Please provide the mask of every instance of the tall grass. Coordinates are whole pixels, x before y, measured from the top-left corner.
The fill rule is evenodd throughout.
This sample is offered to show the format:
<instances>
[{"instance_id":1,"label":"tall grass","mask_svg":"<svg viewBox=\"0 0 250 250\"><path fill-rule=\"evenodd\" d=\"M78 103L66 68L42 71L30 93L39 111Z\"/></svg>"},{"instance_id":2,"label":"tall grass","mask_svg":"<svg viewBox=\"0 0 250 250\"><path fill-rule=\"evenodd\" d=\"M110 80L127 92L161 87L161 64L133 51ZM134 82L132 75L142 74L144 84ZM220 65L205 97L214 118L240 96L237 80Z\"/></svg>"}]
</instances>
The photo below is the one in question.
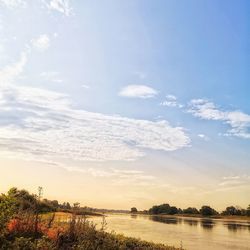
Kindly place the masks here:
<instances>
[{"instance_id":1,"label":"tall grass","mask_svg":"<svg viewBox=\"0 0 250 250\"><path fill-rule=\"evenodd\" d=\"M107 223L104 216L100 229L97 230L96 225L91 222L84 216L78 216L74 214L67 220L61 221L55 220L55 214L53 213L46 217L30 212L21 212L11 219L7 224L5 232L1 234L0 241L0 249L27 250L36 250L34 249L49 250L57 249L66 250L70 249L89 250L147 250L173 250L177 248L166 246L162 244L156 244L125 236L119 234L106 232Z\"/></svg>"}]
</instances>

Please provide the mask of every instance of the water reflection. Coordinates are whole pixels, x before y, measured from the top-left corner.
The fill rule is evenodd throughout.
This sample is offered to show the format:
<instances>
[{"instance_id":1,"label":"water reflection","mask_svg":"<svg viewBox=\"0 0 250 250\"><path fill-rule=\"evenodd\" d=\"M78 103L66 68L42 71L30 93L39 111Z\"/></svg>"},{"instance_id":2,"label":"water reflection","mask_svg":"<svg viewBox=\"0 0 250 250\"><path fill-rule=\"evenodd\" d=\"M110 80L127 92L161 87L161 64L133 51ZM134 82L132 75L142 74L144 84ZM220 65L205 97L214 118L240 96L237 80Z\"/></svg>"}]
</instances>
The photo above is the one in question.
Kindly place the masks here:
<instances>
[{"instance_id":1,"label":"water reflection","mask_svg":"<svg viewBox=\"0 0 250 250\"><path fill-rule=\"evenodd\" d=\"M200 222L201 227L206 230L210 230L213 229L213 228L215 224L215 222L211 219L202 219Z\"/></svg>"},{"instance_id":2,"label":"water reflection","mask_svg":"<svg viewBox=\"0 0 250 250\"><path fill-rule=\"evenodd\" d=\"M179 217L178 219L175 217L171 217L155 216L150 216L149 219L154 221L161 222L167 224L176 224L178 223L179 225L180 220L179 222Z\"/></svg>"},{"instance_id":3,"label":"water reflection","mask_svg":"<svg viewBox=\"0 0 250 250\"><path fill-rule=\"evenodd\" d=\"M231 222L229 223L224 223L224 227L225 226L227 227L229 231L231 231L235 232L239 230L248 230L250 233L250 224L248 223L242 224Z\"/></svg>"},{"instance_id":4,"label":"water reflection","mask_svg":"<svg viewBox=\"0 0 250 250\"><path fill-rule=\"evenodd\" d=\"M130 218L137 219L138 215L136 214L131 214L130 216L132 217Z\"/></svg>"},{"instance_id":5,"label":"water reflection","mask_svg":"<svg viewBox=\"0 0 250 250\"><path fill-rule=\"evenodd\" d=\"M223 225L225 227L230 231L244 230L248 230L250 233L250 223L246 222L228 222L206 218L187 218L175 217L159 216L155 215L157 216L148 216L147 218L150 220L157 222L168 224L178 225L179 224L183 224L187 225L191 227L197 227L199 226L205 230L211 230L219 223ZM131 218L137 218L137 215L131 215Z\"/></svg>"},{"instance_id":6,"label":"water reflection","mask_svg":"<svg viewBox=\"0 0 250 250\"><path fill-rule=\"evenodd\" d=\"M108 231L114 231L118 233L122 233L127 236L140 238L145 240L177 246L180 246L180 241L183 242L184 249L197 250L213 250L217 249L224 250L250 250L250 222L244 221L204 218L200 218L172 216L153 216L137 214L138 215L111 214L106 217L106 219L108 226ZM99 217L93 217L94 221L100 226L103 220Z\"/></svg>"},{"instance_id":7,"label":"water reflection","mask_svg":"<svg viewBox=\"0 0 250 250\"><path fill-rule=\"evenodd\" d=\"M198 220L188 219L183 219L183 223L190 226L198 226L199 223Z\"/></svg>"}]
</instances>

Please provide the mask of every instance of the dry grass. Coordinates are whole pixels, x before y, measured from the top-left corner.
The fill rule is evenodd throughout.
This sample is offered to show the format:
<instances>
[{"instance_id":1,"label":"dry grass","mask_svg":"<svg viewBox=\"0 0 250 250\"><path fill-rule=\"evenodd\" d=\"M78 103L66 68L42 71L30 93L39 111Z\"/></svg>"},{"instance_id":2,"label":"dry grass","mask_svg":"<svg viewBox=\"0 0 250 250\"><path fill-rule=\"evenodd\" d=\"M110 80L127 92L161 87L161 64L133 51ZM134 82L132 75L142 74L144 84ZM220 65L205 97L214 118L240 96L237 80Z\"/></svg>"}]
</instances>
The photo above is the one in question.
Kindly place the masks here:
<instances>
[{"instance_id":1,"label":"dry grass","mask_svg":"<svg viewBox=\"0 0 250 250\"><path fill-rule=\"evenodd\" d=\"M52 213L45 215L39 216L38 224L36 225L35 214L20 214L10 221L7 225L7 232L5 235L5 240L1 246L1 240L0 241L1 249L7 249L42 250L59 249L66 250L70 249L89 250L176 250L177 248L160 244L156 244L129 237L114 233L109 233L104 230L107 228L104 216L100 231L96 229L96 225L89 221L86 216L77 216L72 214L59 213ZM37 227L37 233L35 230Z\"/></svg>"}]
</instances>

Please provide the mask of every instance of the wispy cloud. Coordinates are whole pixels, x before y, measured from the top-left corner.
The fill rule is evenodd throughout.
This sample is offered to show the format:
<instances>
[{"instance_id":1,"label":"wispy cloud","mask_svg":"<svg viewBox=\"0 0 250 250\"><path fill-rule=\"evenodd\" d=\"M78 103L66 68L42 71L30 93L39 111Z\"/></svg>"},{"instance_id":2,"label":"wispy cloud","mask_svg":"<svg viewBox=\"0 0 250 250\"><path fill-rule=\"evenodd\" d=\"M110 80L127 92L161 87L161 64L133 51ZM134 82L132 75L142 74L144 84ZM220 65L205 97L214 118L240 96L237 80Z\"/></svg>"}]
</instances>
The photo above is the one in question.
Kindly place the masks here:
<instances>
[{"instance_id":1,"label":"wispy cloud","mask_svg":"<svg viewBox=\"0 0 250 250\"><path fill-rule=\"evenodd\" d=\"M19 156L24 158L35 157L43 160L64 159L70 159L83 161L134 160L139 158L145 155L145 149L171 151L187 146L190 142L189 138L181 127L173 127L169 125L167 121L155 121L133 119L129 118L85 111L72 108L71 101L67 95L47 90L16 85L13 81L22 71L27 58L22 56L19 62L5 68L0 73L5 79L6 84L0 85L0 101L1 105L0 118L0 140L1 156L6 155L10 156L11 154L15 157Z\"/></svg>"},{"instance_id":2,"label":"wispy cloud","mask_svg":"<svg viewBox=\"0 0 250 250\"><path fill-rule=\"evenodd\" d=\"M144 148L156 150L172 151L184 147L189 143L189 139L180 127L172 127L165 121L155 122L108 115L72 109L68 98L61 94L45 90L26 87L11 86L11 87L1 89L0 101L2 104L0 123L5 125L0 128L0 136L2 144L2 149L38 155L42 157L46 155L50 157L60 157L78 160L98 161L115 160L134 160L145 155Z\"/></svg>"},{"instance_id":3,"label":"wispy cloud","mask_svg":"<svg viewBox=\"0 0 250 250\"><path fill-rule=\"evenodd\" d=\"M110 184L113 186L121 186L128 187L126 186L141 187L145 187L157 190L158 189L166 189L168 192L176 194L188 194L192 191L197 190L197 187L185 186L180 187L169 183L164 182L155 176L147 173L144 171L133 169L119 169L109 168L105 169L91 168L87 168L67 166L61 165L61 167L68 171L73 172L77 172L91 175L97 178L109 178Z\"/></svg>"},{"instance_id":4,"label":"wispy cloud","mask_svg":"<svg viewBox=\"0 0 250 250\"><path fill-rule=\"evenodd\" d=\"M0 0L0 4L5 6L6 7L11 9L19 7L25 7L26 5L26 1L22 0Z\"/></svg>"},{"instance_id":5,"label":"wispy cloud","mask_svg":"<svg viewBox=\"0 0 250 250\"><path fill-rule=\"evenodd\" d=\"M46 5L49 10L54 10L59 12L65 15L65 16L69 16L72 13L71 0L51 0L49 1L44 1Z\"/></svg>"},{"instance_id":6,"label":"wispy cloud","mask_svg":"<svg viewBox=\"0 0 250 250\"><path fill-rule=\"evenodd\" d=\"M202 139L206 141L209 141L211 139L209 137L203 134L198 134L197 136Z\"/></svg>"},{"instance_id":7,"label":"wispy cloud","mask_svg":"<svg viewBox=\"0 0 250 250\"><path fill-rule=\"evenodd\" d=\"M230 129L229 129L225 135L228 136L236 136L242 138L250 139L250 131L249 133L250 125L250 115L247 114L237 110L235 111L224 111L218 108L214 103L204 99L194 99L190 101L189 105L188 112L192 113L195 117L198 117L202 119L211 120L222 121L227 124L232 128Z\"/></svg>"},{"instance_id":8,"label":"wispy cloud","mask_svg":"<svg viewBox=\"0 0 250 250\"><path fill-rule=\"evenodd\" d=\"M85 89L89 89L91 87L89 85L83 84L80 86Z\"/></svg>"},{"instance_id":9,"label":"wispy cloud","mask_svg":"<svg viewBox=\"0 0 250 250\"><path fill-rule=\"evenodd\" d=\"M47 81L56 82L60 83L64 81L60 78L60 73L55 71L48 71L46 72L42 72L40 75L41 77Z\"/></svg>"},{"instance_id":10,"label":"wispy cloud","mask_svg":"<svg viewBox=\"0 0 250 250\"><path fill-rule=\"evenodd\" d=\"M72 8L71 4L72 0L40 0L36 2L43 4L48 10L51 10L59 12L65 15L66 16L70 16L72 13ZM9 8L7 9L12 9L26 7L28 4L28 0L0 0L0 5L4 5L2 6Z\"/></svg>"},{"instance_id":11,"label":"wispy cloud","mask_svg":"<svg viewBox=\"0 0 250 250\"><path fill-rule=\"evenodd\" d=\"M0 73L0 87L2 84L2 86L10 83L23 72L24 67L27 61L27 55L24 51L23 53L22 51L20 59L17 62L10 65L8 65L1 70Z\"/></svg>"},{"instance_id":12,"label":"wispy cloud","mask_svg":"<svg viewBox=\"0 0 250 250\"><path fill-rule=\"evenodd\" d=\"M222 177L222 179L220 183L218 184L219 188L217 188L217 191L222 191L237 188L245 186L250 186L250 176L246 175L236 175L234 176L228 176Z\"/></svg>"},{"instance_id":13,"label":"wispy cloud","mask_svg":"<svg viewBox=\"0 0 250 250\"><path fill-rule=\"evenodd\" d=\"M116 169L110 168L106 169L90 168L72 167L66 166L62 166L65 170L76 172L88 174L92 175L93 177L100 178L109 178L110 180L110 184L113 186L130 186L139 187L143 186L152 187L157 187L162 185L157 179L155 176L147 174L143 171L136 170L132 169Z\"/></svg>"},{"instance_id":14,"label":"wispy cloud","mask_svg":"<svg viewBox=\"0 0 250 250\"><path fill-rule=\"evenodd\" d=\"M160 103L161 106L174 107L182 108L185 106L183 105L177 101L177 97L173 95L167 95L166 98L166 100Z\"/></svg>"},{"instance_id":15,"label":"wispy cloud","mask_svg":"<svg viewBox=\"0 0 250 250\"><path fill-rule=\"evenodd\" d=\"M134 98L150 98L155 97L158 93L158 91L148 86L144 85L129 85L125 87L121 89L121 90L119 93L120 96Z\"/></svg>"},{"instance_id":16,"label":"wispy cloud","mask_svg":"<svg viewBox=\"0 0 250 250\"><path fill-rule=\"evenodd\" d=\"M242 178L241 177L237 175L233 176L227 176L221 178L224 180L234 180Z\"/></svg>"},{"instance_id":17,"label":"wispy cloud","mask_svg":"<svg viewBox=\"0 0 250 250\"><path fill-rule=\"evenodd\" d=\"M48 49L50 45L50 39L48 35L47 34L44 34L40 35L40 36L36 38L31 40L31 43L34 48L40 51L44 51Z\"/></svg>"}]
</instances>

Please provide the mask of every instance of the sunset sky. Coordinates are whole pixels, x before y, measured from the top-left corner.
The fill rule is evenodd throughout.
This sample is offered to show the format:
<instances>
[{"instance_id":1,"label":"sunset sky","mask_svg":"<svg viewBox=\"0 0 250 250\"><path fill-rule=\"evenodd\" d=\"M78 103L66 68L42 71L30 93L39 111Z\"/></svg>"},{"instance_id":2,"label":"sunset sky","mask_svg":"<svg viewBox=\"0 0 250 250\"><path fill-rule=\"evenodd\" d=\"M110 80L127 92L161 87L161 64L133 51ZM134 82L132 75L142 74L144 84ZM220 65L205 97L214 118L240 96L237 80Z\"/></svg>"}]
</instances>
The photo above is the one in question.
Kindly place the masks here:
<instances>
[{"instance_id":1,"label":"sunset sky","mask_svg":"<svg viewBox=\"0 0 250 250\"><path fill-rule=\"evenodd\" d=\"M229 205L239 205L245 208L250 202L250 73L250 18L249 13L250 1L224 0L193 0L185 1L163 0L102 0L0 0L0 193L14 186L36 192L38 185L44 188L44 197L61 201L80 202L82 206L129 209L134 205L139 209L147 209L155 204L167 203L181 207L208 205L220 210Z\"/></svg>"}]
</instances>

